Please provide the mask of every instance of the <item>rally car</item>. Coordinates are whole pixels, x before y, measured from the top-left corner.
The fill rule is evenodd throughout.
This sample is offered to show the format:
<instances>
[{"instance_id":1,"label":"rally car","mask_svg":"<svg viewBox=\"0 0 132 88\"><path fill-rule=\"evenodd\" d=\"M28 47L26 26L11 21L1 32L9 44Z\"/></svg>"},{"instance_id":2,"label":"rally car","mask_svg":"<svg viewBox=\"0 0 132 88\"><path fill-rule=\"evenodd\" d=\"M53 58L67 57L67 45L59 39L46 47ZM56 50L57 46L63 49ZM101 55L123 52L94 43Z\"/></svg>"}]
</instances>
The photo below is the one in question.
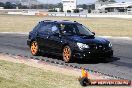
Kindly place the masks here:
<instances>
[{"instance_id":1,"label":"rally car","mask_svg":"<svg viewBox=\"0 0 132 88\"><path fill-rule=\"evenodd\" d=\"M37 56L35 55L40 55L40 53L45 53L53 55L57 55L62 56L64 61L67 62L71 62L75 60L76 59L82 59L99 58L103 58L112 57L113 55L113 51L111 42L106 39L98 37L95 36L95 33L90 31L89 28L86 27L80 23L75 21L74 22L65 20L61 21L60 21L45 20L38 23L29 34L29 36L27 42L31 50L32 55Z\"/></svg>"}]
</instances>

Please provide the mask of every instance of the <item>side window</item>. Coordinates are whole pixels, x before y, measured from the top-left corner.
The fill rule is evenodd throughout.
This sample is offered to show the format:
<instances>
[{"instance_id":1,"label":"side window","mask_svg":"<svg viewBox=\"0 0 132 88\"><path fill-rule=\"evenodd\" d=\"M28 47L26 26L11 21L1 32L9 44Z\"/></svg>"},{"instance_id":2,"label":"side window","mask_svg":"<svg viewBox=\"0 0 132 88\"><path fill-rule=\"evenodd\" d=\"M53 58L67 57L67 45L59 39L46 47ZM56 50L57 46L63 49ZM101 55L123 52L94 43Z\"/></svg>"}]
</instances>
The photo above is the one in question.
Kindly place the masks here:
<instances>
[{"instance_id":1,"label":"side window","mask_svg":"<svg viewBox=\"0 0 132 88\"><path fill-rule=\"evenodd\" d=\"M51 28L52 32L53 33L59 33L59 27L58 29L57 25L52 25L52 30Z\"/></svg>"},{"instance_id":2,"label":"side window","mask_svg":"<svg viewBox=\"0 0 132 88\"><path fill-rule=\"evenodd\" d=\"M43 23L39 29L39 32L42 32L47 34L52 33L52 24L48 23L44 23L44 25Z\"/></svg>"},{"instance_id":3,"label":"side window","mask_svg":"<svg viewBox=\"0 0 132 88\"><path fill-rule=\"evenodd\" d=\"M61 24L61 27L62 33L66 34L65 33L73 34L77 33L75 32L76 28L74 25L75 24Z\"/></svg>"}]
</instances>

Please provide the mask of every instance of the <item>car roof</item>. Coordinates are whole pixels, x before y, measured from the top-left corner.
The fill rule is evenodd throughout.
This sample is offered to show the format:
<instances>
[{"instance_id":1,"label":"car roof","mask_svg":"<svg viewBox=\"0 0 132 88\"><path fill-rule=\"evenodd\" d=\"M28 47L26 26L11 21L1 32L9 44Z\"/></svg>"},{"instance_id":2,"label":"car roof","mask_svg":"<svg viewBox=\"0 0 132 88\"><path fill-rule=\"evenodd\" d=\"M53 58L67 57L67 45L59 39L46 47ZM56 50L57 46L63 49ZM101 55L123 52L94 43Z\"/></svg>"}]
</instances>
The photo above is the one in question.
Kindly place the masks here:
<instances>
[{"instance_id":1,"label":"car roof","mask_svg":"<svg viewBox=\"0 0 132 88\"><path fill-rule=\"evenodd\" d=\"M49 23L53 23L64 24L74 24L79 22L75 21L71 21L67 20L58 21L48 20L44 20L40 22L43 23L41 22L47 23L45 22Z\"/></svg>"}]
</instances>

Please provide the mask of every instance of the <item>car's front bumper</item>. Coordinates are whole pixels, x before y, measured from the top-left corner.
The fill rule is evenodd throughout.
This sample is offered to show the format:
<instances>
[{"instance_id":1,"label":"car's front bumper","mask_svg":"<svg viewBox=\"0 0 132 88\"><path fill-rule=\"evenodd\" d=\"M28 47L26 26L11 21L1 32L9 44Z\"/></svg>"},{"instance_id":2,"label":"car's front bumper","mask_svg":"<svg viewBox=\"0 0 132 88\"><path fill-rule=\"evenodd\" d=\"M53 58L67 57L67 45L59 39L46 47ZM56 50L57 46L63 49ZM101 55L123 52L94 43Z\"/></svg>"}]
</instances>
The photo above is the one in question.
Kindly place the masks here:
<instances>
[{"instance_id":1,"label":"car's front bumper","mask_svg":"<svg viewBox=\"0 0 132 88\"><path fill-rule=\"evenodd\" d=\"M31 43L31 39L27 39L27 44L29 47Z\"/></svg>"},{"instance_id":2,"label":"car's front bumper","mask_svg":"<svg viewBox=\"0 0 132 88\"><path fill-rule=\"evenodd\" d=\"M113 55L113 50L109 50L105 51L86 51L82 52L78 51L79 52L74 52L73 56L74 54L74 57L78 58L82 58L80 59L85 58L101 58L112 57Z\"/></svg>"}]
</instances>

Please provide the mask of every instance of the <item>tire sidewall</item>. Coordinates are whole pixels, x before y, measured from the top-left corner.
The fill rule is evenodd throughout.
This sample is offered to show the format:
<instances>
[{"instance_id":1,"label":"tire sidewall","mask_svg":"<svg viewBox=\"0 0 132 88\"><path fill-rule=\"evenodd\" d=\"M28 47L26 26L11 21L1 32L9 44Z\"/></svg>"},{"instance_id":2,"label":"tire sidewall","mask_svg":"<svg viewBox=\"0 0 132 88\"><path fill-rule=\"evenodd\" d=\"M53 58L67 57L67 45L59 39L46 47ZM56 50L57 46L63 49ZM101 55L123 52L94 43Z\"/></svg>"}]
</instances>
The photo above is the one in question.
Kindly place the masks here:
<instances>
[{"instance_id":1,"label":"tire sidewall","mask_svg":"<svg viewBox=\"0 0 132 88\"><path fill-rule=\"evenodd\" d=\"M63 49L62 56L63 56L63 60L67 63L74 61L72 59L72 48L71 50L70 46L66 45ZM64 58L64 54L63 53L65 48L69 48L70 50L70 58L67 62Z\"/></svg>"},{"instance_id":2,"label":"tire sidewall","mask_svg":"<svg viewBox=\"0 0 132 88\"><path fill-rule=\"evenodd\" d=\"M36 42L37 44L37 48L38 46L37 51L34 55L31 50L31 54L34 56L40 55L39 54L39 46L37 41L32 41L30 47L30 51L31 49L32 43Z\"/></svg>"}]
</instances>

